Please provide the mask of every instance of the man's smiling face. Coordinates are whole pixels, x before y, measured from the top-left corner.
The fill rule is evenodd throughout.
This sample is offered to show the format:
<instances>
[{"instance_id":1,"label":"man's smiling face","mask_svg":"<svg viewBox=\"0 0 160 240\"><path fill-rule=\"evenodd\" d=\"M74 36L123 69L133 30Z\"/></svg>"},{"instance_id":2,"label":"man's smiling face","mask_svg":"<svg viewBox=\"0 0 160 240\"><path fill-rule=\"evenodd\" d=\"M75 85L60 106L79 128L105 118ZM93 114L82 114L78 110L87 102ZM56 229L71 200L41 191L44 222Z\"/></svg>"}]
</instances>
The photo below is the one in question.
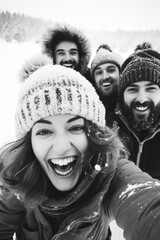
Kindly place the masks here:
<instances>
[{"instance_id":1,"label":"man's smiling face","mask_svg":"<svg viewBox=\"0 0 160 240\"><path fill-rule=\"evenodd\" d=\"M96 88L101 95L105 97L111 96L115 91L117 91L118 86L119 82L119 79L120 75L118 67L115 64L111 63L105 63L100 65L95 69L94 74L94 79Z\"/></svg>"},{"instance_id":2,"label":"man's smiling face","mask_svg":"<svg viewBox=\"0 0 160 240\"><path fill-rule=\"evenodd\" d=\"M124 104L123 109L126 117L128 118L132 118L132 124L133 122L137 125L144 130L142 126L144 126L144 123L146 123L145 126L150 126L155 123L160 114L160 89L158 85L153 83L154 82L146 81L139 81L141 82L136 82L128 86L125 90L123 95L124 99Z\"/></svg>"},{"instance_id":3,"label":"man's smiling face","mask_svg":"<svg viewBox=\"0 0 160 240\"><path fill-rule=\"evenodd\" d=\"M80 58L79 60L79 52L77 46L74 42L66 41L61 41L55 48L55 54L54 52L55 58L55 64L58 64L67 67L72 68L76 70L78 70Z\"/></svg>"}]
</instances>

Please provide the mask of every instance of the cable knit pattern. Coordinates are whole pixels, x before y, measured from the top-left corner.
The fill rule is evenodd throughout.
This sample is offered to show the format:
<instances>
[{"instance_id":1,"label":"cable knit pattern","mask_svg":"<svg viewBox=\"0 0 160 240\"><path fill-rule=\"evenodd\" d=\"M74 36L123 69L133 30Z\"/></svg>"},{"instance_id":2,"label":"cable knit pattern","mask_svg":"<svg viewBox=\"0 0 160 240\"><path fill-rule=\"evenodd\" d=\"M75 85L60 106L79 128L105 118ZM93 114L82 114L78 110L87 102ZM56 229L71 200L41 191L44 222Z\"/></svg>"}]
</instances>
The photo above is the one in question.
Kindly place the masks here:
<instances>
[{"instance_id":1,"label":"cable knit pattern","mask_svg":"<svg viewBox=\"0 0 160 240\"><path fill-rule=\"evenodd\" d=\"M16 122L18 126L19 131L22 135L29 131L32 127L34 123L40 119L57 114L69 114L78 115L87 119L100 126L105 126L105 109L103 105L99 99L99 97L94 88L80 73L75 71L75 70L57 65L48 64L48 65L42 67L31 74L26 80L23 84L20 93L17 109L16 118Z\"/></svg>"},{"instance_id":2,"label":"cable knit pattern","mask_svg":"<svg viewBox=\"0 0 160 240\"><path fill-rule=\"evenodd\" d=\"M121 100L124 91L127 87L133 83L143 81L149 81L153 83L153 84L157 84L160 88L160 53L154 50L150 49L146 49L144 50L140 50L129 56L125 61L122 66L122 75L120 79L119 86L119 92L120 98Z\"/></svg>"}]
</instances>

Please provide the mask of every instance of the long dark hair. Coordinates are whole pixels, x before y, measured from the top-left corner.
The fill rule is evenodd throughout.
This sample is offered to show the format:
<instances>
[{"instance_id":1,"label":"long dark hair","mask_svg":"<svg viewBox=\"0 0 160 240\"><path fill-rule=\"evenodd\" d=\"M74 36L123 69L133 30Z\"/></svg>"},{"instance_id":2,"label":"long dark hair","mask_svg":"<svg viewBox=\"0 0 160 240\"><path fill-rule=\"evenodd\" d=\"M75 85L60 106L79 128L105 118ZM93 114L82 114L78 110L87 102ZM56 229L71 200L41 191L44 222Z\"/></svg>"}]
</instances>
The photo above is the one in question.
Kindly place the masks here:
<instances>
[{"instance_id":1,"label":"long dark hair","mask_svg":"<svg viewBox=\"0 0 160 240\"><path fill-rule=\"evenodd\" d=\"M20 195L24 199L25 204L32 199L34 201L45 194L48 179L36 158L33 152L31 142L31 130L22 138L5 146L1 150L1 156L0 154L2 168L1 175L1 180L3 187L12 191Z\"/></svg>"},{"instance_id":2,"label":"long dark hair","mask_svg":"<svg viewBox=\"0 0 160 240\"><path fill-rule=\"evenodd\" d=\"M47 196L47 192L51 185L50 181L44 172L39 162L35 156L32 148L31 139L31 130L22 138L16 141L4 146L1 150L0 158L1 160L1 181L4 188L14 193L18 194L26 206L39 204L45 200ZM120 151L123 151L123 145L114 132L108 128L100 129L94 124L86 120L85 123L85 129L86 133L89 143L89 151L93 154L101 154L102 158L102 162L105 161L106 163L107 154L110 153L110 158L115 160L115 159L119 158ZM85 168L89 162L89 159L84 162Z\"/></svg>"}]
</instances>

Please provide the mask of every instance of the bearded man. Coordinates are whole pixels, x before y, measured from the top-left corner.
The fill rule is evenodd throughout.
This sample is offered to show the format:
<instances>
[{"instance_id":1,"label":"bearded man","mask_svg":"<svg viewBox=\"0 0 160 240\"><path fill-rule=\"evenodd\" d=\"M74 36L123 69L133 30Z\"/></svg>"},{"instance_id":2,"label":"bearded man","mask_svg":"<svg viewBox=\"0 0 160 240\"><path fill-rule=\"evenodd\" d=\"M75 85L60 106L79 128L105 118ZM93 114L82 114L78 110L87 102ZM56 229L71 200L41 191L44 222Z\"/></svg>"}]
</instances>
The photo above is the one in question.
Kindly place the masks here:
<instances>
[{"instance_id":1,"label":"bearded man","mask_svg":"<svg viewBox=\"0 0 160 240\"><path fill-rule=\"evenodd\" d=\"M124 142L130 153L130 159L134 162L144 171L150 174L152 177L160 179L160 53L152 49L146 49L137 51L126 59L122 66L122 75L119 84L119 96L118 105L115 112L114 116L107 116L107 124L113 127L118 126L119 130L119 134L124 140Z\"/></svg>"},{"instance_id":2,"label":"bearded man","mask_svg":"<svg viewBox=\"0 0 160 240\"><path fill-rule=\"evenodd\" d=\"M76 28L69 25L63 24L56 24L54 28L47 29L47 32L44 34L42 44L42 52L52 58L53 64L56 64L71 68L79 72L84 76L90 81L92 82L92 79L90 75L90 70L88 66L89 60L90 62L91 51L89 39L87 37L82 31Z\"/></svg>"},{"instance_id":3,"label":"bearded man","mask_svg":"<svg viewBox=\"0 0 160 240\"><path fill-rule=\"evenodd\" d=\"M114 111L117 103L118 91L119 82L121 70L122 62L123 64L123 59L120 54L113 52L110 47L106 44L103 44L98 47L96 54L91 63L91 68L90 70L93 81L93 84L97 91L101 100L103 103L106 109L107 114Z\"/></svg>"}]
</instances>

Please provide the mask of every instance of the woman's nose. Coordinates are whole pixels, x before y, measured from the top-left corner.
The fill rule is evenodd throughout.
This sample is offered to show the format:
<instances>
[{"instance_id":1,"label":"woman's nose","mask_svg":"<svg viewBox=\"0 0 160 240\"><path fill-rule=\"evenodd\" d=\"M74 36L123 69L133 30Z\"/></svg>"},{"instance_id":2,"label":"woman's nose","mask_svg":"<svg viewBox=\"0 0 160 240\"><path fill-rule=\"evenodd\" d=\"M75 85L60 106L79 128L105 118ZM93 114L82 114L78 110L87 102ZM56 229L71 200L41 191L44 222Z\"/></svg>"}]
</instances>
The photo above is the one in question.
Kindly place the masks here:
<instances>
[{"instance_id":1,"label":"woman's nose","mask_svg":"<svg viewBox=\"0 0 160 240\"><path fill-rule=\"evenodd\" d=\"M63 155L71 149L71 144L70 140L66 137L59 137L56 139L54 139L53 146L52 146L54 150L55 153L56 151L56 154Z\"/></svg>"}]
</instances>

